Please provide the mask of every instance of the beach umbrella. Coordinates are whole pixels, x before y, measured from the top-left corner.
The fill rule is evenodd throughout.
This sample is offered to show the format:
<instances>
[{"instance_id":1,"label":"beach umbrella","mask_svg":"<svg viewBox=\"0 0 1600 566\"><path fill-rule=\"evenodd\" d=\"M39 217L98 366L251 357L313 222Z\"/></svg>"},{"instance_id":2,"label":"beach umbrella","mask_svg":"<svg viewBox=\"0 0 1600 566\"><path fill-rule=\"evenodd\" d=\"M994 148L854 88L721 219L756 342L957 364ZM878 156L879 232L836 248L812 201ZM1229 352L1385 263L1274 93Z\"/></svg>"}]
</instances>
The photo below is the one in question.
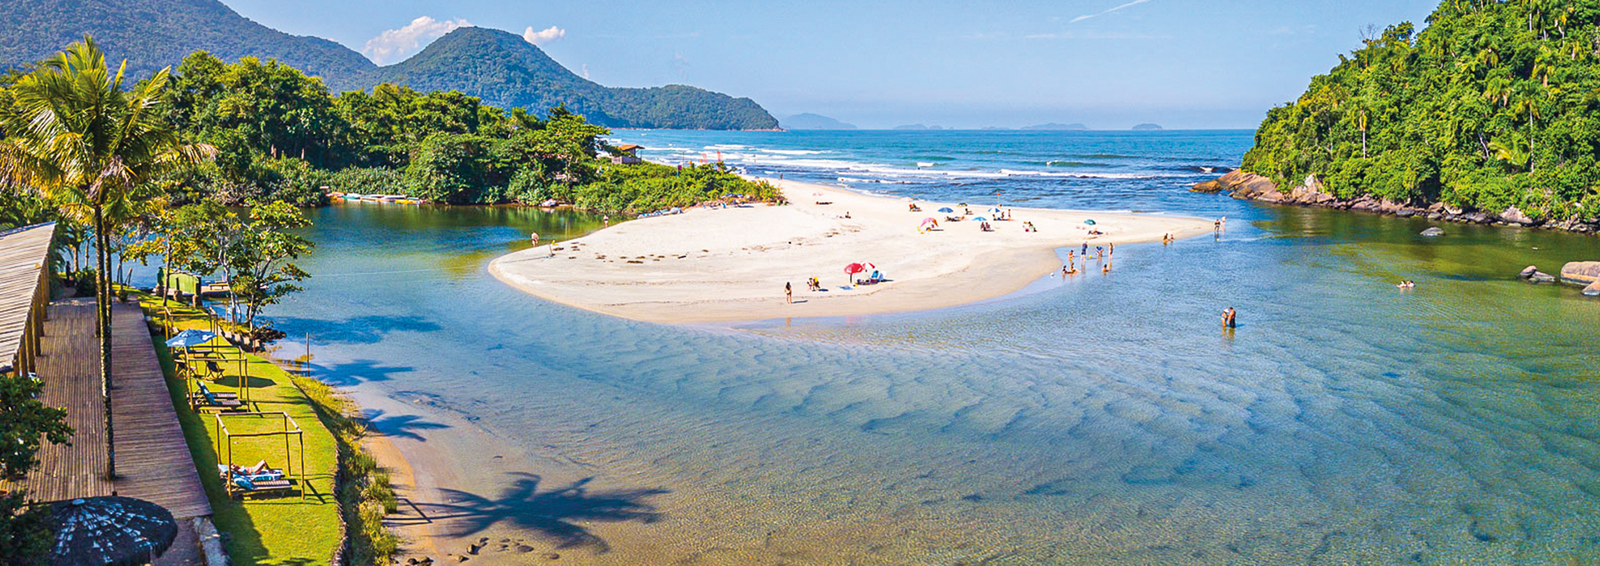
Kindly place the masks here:
<instances>
[{"instance_id":1,"label":"beach umbrella","mask_svg":"<svg viewBox=\"0 0 1600 566\"><path fill-rule=\"evenodd\" d=\"M209 342L218 336L214 333L207 331L193 329L189 329L181 332L166 341L165 345L170 348L187 348Z\"/></svg>"},{"instance_id":2,"label":"beach umbrella","mask_svg":"<svg viewBox=\"0 0 1600 566\"><path fill-rule=\"evenodd\" d=\"M936 225L937 221L932 217L928 217L921 222L922 226L926 226L932 224Z\"/></svg>"},{"instance_id":3,"label":"beach umbrella","mask_svg":"<svg viewBox=\"0 0 1600 566\"><path fill-rule=\"evenodd\" d=\"M952 208L948 207L943 207L939 209L938 208L938 212L943 213L953 213L954 211Z\"/></svg>"},{"instance_id":4,"label":"beach umbrella","mask_svg":"<svg viewBox=\"0 0 1600 566\"><path fill-rule=\"evenodd\" d=\"M859 263L851 263L845 266L844 271L849 275L853 275L865 271L865 267Z\"/></svg>"},{"instance_id":5,"label":"beach umbrella","mask_svg":"<svg viewBox=\"0 0 1600 566\"><path fill-rule=\"evenodd\" d=\"M1084 224L1091 225L1095 225L1097 224L1095 220L1091 219L1086 219Z\"/></svg>"},{"instance_id":6,"label":"beach umbrella","mask_svg":"<svg viewBox=\"0 0 1600 566\"><path fill-rule=\"evenodd\" d=\"M1001 214L1002 212L1001 208L996 207L988 210L988 212L992 214L997 216Z\"/></svg>"},{"instance_id":7,"label":"beach umbrella","mask_svg":"<svg viewBox=\"0 0 1600 566\"><path fill-rule=\"evenodd\" d=\"M972 221L977 222L987 222L988 220L987 218L983 217L976 217L972 219Z\"/></svg>"},{"instance_id":8,"label":"beach umbrella","mask_svg":"<svg viewBox=\"0 0 1600 566\"><path fill-rule=\"evenodd\" d=\"M56 502L52 506L51 525L56 535L50 563L54 566L127 566L148 564L165 552L173 544L178 528L175 519L168 510L150 502L126 497L108 496Z\"/></svg>"}]
</instances>

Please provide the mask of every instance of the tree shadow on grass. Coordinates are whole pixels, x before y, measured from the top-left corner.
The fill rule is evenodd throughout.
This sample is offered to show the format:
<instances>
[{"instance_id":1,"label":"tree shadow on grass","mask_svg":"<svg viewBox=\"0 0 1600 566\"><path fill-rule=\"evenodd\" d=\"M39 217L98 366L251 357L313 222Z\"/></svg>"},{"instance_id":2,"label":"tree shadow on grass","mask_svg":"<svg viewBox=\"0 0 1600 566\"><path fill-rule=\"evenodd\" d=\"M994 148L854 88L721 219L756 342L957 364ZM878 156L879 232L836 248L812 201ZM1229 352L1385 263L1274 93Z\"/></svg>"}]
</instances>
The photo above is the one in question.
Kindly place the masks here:
<instances>
[{"instance_id":1,"label":"tree shadow on grass","mask_svg":"<svg viewBox=\"0 0 1600 566\"><path fill-rule=\"evenodd\" d=\"M417 432L450 428L450 425L424 420L420 416L412 415L397 415L389 416L382 410L368 410L364 417L370 427L384 435L396 438L404 438L425 442L427 439Z\"/></svg>"},{"instance_id":2,"label":"tree shadow on grass","mask_svg":"<svg viewBox=\"0 0 1600 566\"><path fill-rule=\"evenodd\" d=\"M575 522L579 521L655 523L665 516L644 500L650 497L667 493L666 489L592 490L586 487L594 478L586 478L565 486L539 491L541 476L525 473L515 473L513 483L497 498L492 499L459 490L441 489L450 503L419 503L418 507L434 521L444 523L443 531L450 536L465 537L478 533L498 524L520 529L554 542L558 548L584 548L601 554L610 550L605 540Z\"/></svg>"}]
</instances>

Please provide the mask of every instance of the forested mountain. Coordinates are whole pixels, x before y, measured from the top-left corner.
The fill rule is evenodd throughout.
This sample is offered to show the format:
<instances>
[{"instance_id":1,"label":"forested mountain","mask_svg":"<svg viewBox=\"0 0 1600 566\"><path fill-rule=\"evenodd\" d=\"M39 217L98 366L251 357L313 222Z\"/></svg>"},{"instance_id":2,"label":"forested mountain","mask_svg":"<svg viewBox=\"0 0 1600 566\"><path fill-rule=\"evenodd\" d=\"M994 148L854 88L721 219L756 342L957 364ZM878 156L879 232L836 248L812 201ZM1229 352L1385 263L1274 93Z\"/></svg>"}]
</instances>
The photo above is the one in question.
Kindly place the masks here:
<instances>
[{"instance_id":1,"label":"forested mountain","mask_svg":"<svg viewBox=\"0 0 1600 566\"><path fill-rule=\"evenodd\" d=\"M778 122L752 100L729 96L683 85L648 88L607 88L572 73L519 36L504 31L467 26L451 32L406 61L376 70L373 82L392 82L423 91L458 90L481 98L487 104L507 108L516 107L542 109L561 104L599 124L614 127L697 129L777 129Z\"/></svg>"},{"instance_id":2,"label":"forested mountain","mask_svg":"<svg viewBox=\"0 0 1600 566\"><path fill-rule=\"evenodd\" d=\"M1373 198L1410 206L1440 203L1522 223L1563 222L1600 217L1600 43L1600 0L1534 0L1474 2L1447 0L1434 12L1420 34L1410 22L1367 33L1366 44L1325 75L1314 77L1307 92L1293 103L1270 111L1243 163L1243 170L1269 178L1286 191L1315 177L1312 188L1340 199Z\"/></svg>"},{"instance_id":3,"label":"forested mountain","mask_svg":"<svg viewBox=\"0 0 1600 566\"><path fill-rule=\"evenodd\" d=\"M575 75L517 35L484 28L462 28L452 32L407 61L380 68L353 50L328 40L282 33L248 20L216 0L6 0L0 3L0 68L15 68L39 61L90 33L113 59L127 59L134 77L143 77L162 67L175 66L192 52L204 50L227 62L246 57L274 59L321 78L335 92L368 88L389 81L422 91L457 90L495 106L543 111L558 104L587 115L591 122L613 127L704 129L777 129L777 121L753 101L680 85L642 89L605 87Z\"/></svg>"},{"instance_id":4,"label":"forested mountain","mask_svg":"<svg viewBox=\"0 0 1600 566\"><path fill-rule=\"evenodd\" d=\"M176 66L187 54L203 49L224 60L233 61L245 56L276 59L314 76L325 77L332 89L360 88L375 65L360 54L334 42L320 38L288 35L253 22L215 0L6 0L0 3L0 67L12 68L40 61L90 33L113 60L126 59L132 76L143 78L165 66Z\"/></svg>"}]
</instances>

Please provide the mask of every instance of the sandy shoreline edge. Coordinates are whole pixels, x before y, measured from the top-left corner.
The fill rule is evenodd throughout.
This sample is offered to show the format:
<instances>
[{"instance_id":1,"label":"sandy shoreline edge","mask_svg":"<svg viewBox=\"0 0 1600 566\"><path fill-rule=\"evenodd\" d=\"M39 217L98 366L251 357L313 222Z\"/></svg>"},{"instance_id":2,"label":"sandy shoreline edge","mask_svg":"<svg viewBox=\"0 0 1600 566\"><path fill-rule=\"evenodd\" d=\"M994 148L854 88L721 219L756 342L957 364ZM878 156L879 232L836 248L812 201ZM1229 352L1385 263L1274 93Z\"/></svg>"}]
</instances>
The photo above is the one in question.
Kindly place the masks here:
<instances>
[{"instance_id":1,"label":"sandy shoreline edge","mask_svg":"<svg viewBox=\"0 0 1600 566\"><path fill-rule=\"evenodd\" d=\"M993 221L989 208L872 195L825 185L768 179L782 190L790 205L691 209L682 214L627 221L554 246L542 246L497 257L489 266L490 274L508 285L545 300L630 320L672 324L752 321L785 318L872 315L946 308L1012 294L1062 266L1056 250L1088 244L1092 255L1095 246L1159 241L1167 234L1182 238L1213 232L1212 220L1174 215L1004 207L1012 219L993 222L994 232L982 232L977 221L950 222L945 219L967 211ZM890 281L868 286L851 285L842 268L851 262L872 262ZM918 227L928 217L939 221L940 229L923 233ZM804 282L816 275L825 291L809 291ZM785 302L784 283L794 287L794 305ZM914 201L922 212L908 211ZM935 212L948 206L954 213ZM1038 231L1024 230L1030 222Z\"/></svg>"}]
</instances>

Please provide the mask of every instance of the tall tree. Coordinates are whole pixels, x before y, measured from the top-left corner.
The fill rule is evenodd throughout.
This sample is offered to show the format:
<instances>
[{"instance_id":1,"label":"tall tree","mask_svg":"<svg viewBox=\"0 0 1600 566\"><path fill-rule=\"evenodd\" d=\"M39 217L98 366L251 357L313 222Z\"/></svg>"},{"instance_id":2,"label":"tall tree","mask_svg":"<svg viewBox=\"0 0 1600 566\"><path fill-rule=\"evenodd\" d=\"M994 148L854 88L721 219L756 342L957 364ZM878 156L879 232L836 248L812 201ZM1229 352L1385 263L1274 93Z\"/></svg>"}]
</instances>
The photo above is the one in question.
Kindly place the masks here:
<instances>
[{"instance_id":1,"label":"tall tree","mask_svg":"<svg viewBox=\"0 0 1600 566\"><path fill-rule=\"evenodd\" d=\"M105 56L91 37L87 37L39 65L36 70L16 80L9 90L13 104L0 115L0 126L9 137L0 146L0 172L15 184L37 188L59 204L67 215L87 219L94 233L97 268L97 324L108 439L108 476L116 476L111 421L110 275L109 262L113 221L106 213L125 204L135 189L159 173L199 163L215 153L209 146L183 144L160 108L169 75L167 68L129 89L126 85L126 61L114 73L108 68Z\"/></svg>"}]
</instances>

